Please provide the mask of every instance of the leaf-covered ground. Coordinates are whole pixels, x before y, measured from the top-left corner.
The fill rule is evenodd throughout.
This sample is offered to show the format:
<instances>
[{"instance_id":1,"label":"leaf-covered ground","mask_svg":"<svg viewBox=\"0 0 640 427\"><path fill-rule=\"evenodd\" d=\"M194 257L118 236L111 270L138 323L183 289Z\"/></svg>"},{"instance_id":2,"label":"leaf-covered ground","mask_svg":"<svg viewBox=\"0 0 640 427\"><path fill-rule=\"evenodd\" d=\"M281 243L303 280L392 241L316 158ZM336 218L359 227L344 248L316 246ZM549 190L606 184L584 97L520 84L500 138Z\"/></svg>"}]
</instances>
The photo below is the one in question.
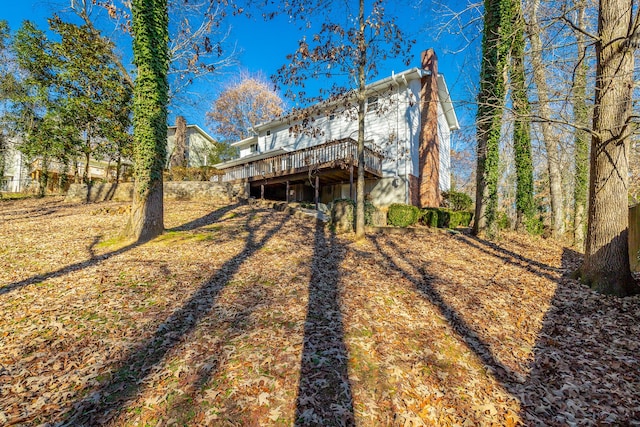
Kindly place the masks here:
<instances>
[{"instance_id":1,"label":"leaf-covered ground","mask_svg":"<svg viewBox=\"0 0 640 427\"><path fill-rule=\"evenodd\" d=\"M510 235L493 244L467 235L425 230L402 234L372 234L357 244L348 236L336 236L310 220L248 205L215 205L199 202L167 202L164 235L143 245L128 244L117 237L126 220L125 205L116 202L73 206L55 198L0 201L0 425L149 425L247 425L471 426L482 425L640 425L640 298L617 299L598 295L568 277L581 255L547 240Z\"/></svg>"}]
</instances>

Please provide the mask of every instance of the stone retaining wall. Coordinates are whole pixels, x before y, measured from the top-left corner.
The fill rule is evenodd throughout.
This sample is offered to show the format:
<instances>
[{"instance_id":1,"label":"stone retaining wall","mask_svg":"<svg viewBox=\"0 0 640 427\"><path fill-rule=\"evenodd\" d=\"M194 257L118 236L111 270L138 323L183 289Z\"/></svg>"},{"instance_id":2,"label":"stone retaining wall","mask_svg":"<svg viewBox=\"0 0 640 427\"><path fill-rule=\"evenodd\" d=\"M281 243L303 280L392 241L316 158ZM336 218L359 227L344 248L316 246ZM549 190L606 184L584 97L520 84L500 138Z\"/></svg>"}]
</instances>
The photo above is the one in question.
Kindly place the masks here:
<instances>
[{"instance_id":1,"label":"stone retaining wall","mask_svg":"<svg viewBox=\"0 0 640 427\"><path fill-rule=\"evenodd\" d=\"M188 200L227 201L249 197L249 183L223 183L203 181L171 181L164 183L164 199L169 200ZM124 201L131 201L133 193L133 182L116 184L106 183L97 183L90 186L83 184L72 184L67 192L66 201L75 202L98 202L107 200Z\"/></svg>"}]
</instances>

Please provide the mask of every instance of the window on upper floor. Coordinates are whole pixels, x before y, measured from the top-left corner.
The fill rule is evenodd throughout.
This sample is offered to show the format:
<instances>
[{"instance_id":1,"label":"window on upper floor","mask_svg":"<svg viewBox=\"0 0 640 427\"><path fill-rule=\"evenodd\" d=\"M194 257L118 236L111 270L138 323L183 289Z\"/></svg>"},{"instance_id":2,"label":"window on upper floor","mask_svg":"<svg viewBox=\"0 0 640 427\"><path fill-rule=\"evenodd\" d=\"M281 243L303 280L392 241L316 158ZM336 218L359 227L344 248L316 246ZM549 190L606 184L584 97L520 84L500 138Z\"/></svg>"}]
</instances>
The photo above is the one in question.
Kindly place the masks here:
<instances>
[{"instance_id":1,"label":"window on upper floor","mask_svg":"<svg viewBox=\"0 0 640 427\"><path fill-rule=\"evenodd\" d=\"M250 145L250 153L254 153L258 152L258 144L256 143Z\"/></svg>"},{"instance_id":2,"label":"window on upper floor","mask_svg":"<svg viewBox=\"0 0 640 427\"><path fill-rule=\"evenodd\" d=\"M369 96L367 100L367 111L376 111L378 108L378 96Z\"/></svg>"}]
</instances>

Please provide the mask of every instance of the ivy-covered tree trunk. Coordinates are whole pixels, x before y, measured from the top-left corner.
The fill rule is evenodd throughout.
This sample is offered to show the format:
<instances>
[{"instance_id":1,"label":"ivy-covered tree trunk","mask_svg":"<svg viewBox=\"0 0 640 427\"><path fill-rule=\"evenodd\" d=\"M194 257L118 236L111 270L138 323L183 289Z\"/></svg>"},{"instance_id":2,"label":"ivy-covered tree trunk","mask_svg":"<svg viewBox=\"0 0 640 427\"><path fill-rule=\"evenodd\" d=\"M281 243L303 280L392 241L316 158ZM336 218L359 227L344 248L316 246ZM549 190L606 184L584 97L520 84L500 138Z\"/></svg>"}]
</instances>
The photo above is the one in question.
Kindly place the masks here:
<instances>
[{"instance_id":1,"label":"ivy-covered tree trunk","mask_svg":"<svg viewBox=\"0 0 640 427\"><path fill-rule=\"evenodd\" d=\"M162 174L166 156L167 120L168 87L167 76L169 60L168 45L168 21L167 0L132 0L133 47L134 61L137 71L134 90L133 124L134 130L133 156L134 164L134 193L130 220L126 230L128 236L138 241L146 241L162 233L163 229L163 181Z\"/></svg>"},{"instance_id":2,"label":"ivy-covered tree trunk","mask_svg":"<svg viewBox=\"0 0 640 427\"><path fill-rule=\"evenodd\" d=\"M590 163L591 170L589 192L588 227L585 258L580 271L583 281L599 292L621 296L631 295L640 291L632 279L628 254L628 161L630 146L630 136L632 128L632 102L634 66L634 50L629 45L629 29L633 27L632 1L628 0L599 0L599 12L598 39L595 45L597 62Z\"/></svg>"},{"instance_id":3,"label":"ivy-covered tree trunk","mask_svg":"<svg viewBox=\"0 0 640 427\"><path fill-rule=\"evenodd\" d=\"M550 186L551 212L554 238L561 238L564 234L565 229L564 220L564 210L562 177L560 163L560 156L557 139L554 135L552 127L549 121L545 120L551 117L551 104L548 86L547 82L548 78L542 54L543 49L540 34L542 30L538 17L539 0L533 0L532 5L532 11L529 23L529 34L531 42L531 60L533 71L533 78L537 90L538 104L538 112L542 119L540 125L546 151Z\"/></svg>"},{"instance_id":4,"label":"ivy-covered tree trunk","mask_svg":"<svg viewBox=\"0 0 640 427\"><path fill-rule=\"evenodd\" d=\"M524 24L521 1L517 0L514 4L514 26L512 54L512 67L511 80L513 88L512 96L515 119L513 134L514 153L517 184L516 189L516 230L521 231L530 231L535 212L533 193L533 170L530 128L530 108L526 86L524 62L525 58Z\"/></svg>"},{"instance_id":5,"label":"ivy-covered tree trunk","mask_svg":"<svg viewBox=\"0 0 640 427\"><path fill-rule=\"evenodd\" d=\"M491 238L497 233L498 185L498 179L499 145L506 90L506 78L510 47L509 38L511 34L511 0L484 0L485 11L482 52L483 51L480 80L480 91L478 97L477 130L477 155L476 208L473 234Z\"/></svg>"},{"instance_id":6,"label":"ivy-covered tree trunk","mask_svg":"<svg viewBox=\"0 0 640 427\"><path fill-rule=\"evenodd\" d=\"M364 237L365 218L364 211L365 187L365 146L364 142L365 136L364 131L365 125L366 77L365 79L366 56L365 26L364 11L364 0L359 0L359 29L358 40L360 57L358 63L358 89L357 93L358 109L358 138L357 145L358 167L356 190L356 214L355 235L356 239L360 239Z\"/></svg>"},{"instance_id":7,"label":"ivy-covered tree trunk","mask_svg":"<svg viewBox=\"0 0 640 427\"><path fill-rule=\"evenodd\" d=\"M575 134L575 151L574 155L575 165L574 204L574 221L573 225L574 245L580 249L584 249L585 239L585 227L589 169L589 134L587 130L589 111L586 100L587 71L588 67L586 61L586 45L584 32L576 31L578 65L576 69L573 84L573 103L574 119L576 127ZM580 28L585 28L585 1L581 0L576 4L578 15L576 24Z\"/></svg>"}]
</instances>

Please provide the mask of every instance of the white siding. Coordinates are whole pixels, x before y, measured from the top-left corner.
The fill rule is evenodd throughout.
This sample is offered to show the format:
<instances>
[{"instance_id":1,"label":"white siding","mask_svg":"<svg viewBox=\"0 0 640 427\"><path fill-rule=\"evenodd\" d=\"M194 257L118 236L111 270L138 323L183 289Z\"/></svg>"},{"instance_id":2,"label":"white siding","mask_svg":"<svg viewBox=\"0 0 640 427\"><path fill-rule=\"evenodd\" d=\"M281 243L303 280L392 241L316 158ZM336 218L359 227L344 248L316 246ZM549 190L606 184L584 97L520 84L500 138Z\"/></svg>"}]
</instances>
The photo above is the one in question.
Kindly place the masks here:
<instances>
[{"instance_id":1,"label":"white siding","mask_svg":"<svg viewBox=\"0 0 640 427\"><path fill-rule=\"evenodd\" d=\"M30 181L29 172L29 168L26 157L16 148L19 140L9 139L7 144L7 148L4 154L4 175L1 183L2 187L1 190L11 192L20 192L25 191Z\"/></svg>"},{"instance_id":2,"label":"white siding","mask_svg":"<svg viewBox=\"0 0 640 427\"><path fill-rule=\"evenodd\" d=\"M406 155L403 154L412 140L416 140L419 133L419 118L416 87L419 92L419 81L417 87L412 80L409 89L403 85L390 91L380 95L378 102L378 110L369 112L365 114L365 139L368 147L383 153L385 157L382 164L383 176L403 176L405 172ZM357 140L357 114L353 111L335 113L333 120L326 116L316 117L306 133L295 134L291 132L289 123L282 123L269 128L270 136L265 129L259 132L258 139L258 152L265 152L280 148L284 148L290 151L298 150L340 139L347 138ZM240 150L240 158L249 154L249 147Z\"/></svg>"},{"instance_id":3,"label":"white siding","mask_svg":"<svg viewBox=\"0 0 640 427\"><path fill-rule=\"evenodd\" d=\"M199 129L193 126L187 126L187 135L186 148L187 166L192 167L207 166L207 155L212 144L211 140L202 134ZM175 149L175 135L176 131L175 127L171 127L168 129L167 140L167 165Z\"/></svg>"}]
</instances>

